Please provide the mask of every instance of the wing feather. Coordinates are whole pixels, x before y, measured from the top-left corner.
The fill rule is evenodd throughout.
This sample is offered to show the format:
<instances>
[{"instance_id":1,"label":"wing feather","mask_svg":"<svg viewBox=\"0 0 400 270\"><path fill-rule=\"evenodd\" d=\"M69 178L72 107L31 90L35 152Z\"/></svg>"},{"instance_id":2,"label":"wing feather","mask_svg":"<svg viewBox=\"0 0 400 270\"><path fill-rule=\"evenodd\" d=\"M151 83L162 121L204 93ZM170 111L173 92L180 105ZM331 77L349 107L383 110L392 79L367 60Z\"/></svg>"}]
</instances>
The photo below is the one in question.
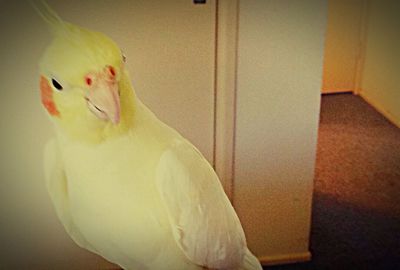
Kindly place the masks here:
<instances>
[{"instance_id":1,"label":"wing feather","mask_svg":"<svg viewBox=\"0 0 400 270\"><path fill-rule=\"evenodd\" d=\"M156 180L159 191L166 207L175 240L184 253L192 262L209 268L226 269L235 268L242 264L243 258L246 251L246 243L244 233L239 220L219 181L218 177L206 159L189 142L179 141L163 153L158 164Z\"/></svg>"}]
</instances>

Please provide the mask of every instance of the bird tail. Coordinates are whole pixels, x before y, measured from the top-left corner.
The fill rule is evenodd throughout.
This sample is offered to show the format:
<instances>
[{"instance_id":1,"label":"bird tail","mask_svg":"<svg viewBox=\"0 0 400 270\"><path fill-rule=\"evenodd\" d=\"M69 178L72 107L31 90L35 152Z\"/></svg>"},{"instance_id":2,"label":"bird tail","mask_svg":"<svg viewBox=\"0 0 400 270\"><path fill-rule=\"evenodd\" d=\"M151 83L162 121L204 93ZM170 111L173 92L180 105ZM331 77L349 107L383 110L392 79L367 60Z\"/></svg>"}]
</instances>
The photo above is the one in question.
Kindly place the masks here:
<instances>
[{"instance_id":1,"label":"bird tail","mask_svg":"<svg viewBox=\"0 0 400 270\"><path fill-rule=\"evenodd\" d=\"M258 259L251 253L249 249L247 249L244 257L244 261L240 269L241 270L263 270L263 269Z\"/></svg>"}]
</instances>

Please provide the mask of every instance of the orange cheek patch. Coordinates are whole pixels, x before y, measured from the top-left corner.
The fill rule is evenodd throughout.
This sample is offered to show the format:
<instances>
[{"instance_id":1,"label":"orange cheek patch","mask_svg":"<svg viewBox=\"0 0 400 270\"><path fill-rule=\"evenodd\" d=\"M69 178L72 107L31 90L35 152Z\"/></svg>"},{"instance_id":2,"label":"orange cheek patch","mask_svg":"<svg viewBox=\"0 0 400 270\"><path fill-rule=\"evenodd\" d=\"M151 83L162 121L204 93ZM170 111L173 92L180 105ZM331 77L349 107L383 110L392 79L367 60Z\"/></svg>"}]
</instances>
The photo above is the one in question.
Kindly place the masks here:
<instances>
[{"instance_id":1,"label":"orange cheek patch","mask_svg":"<svg viewBox=\"0 0 400 270\"><path fill-rule=\"evenodd\" d=\"M54 116L59 116L60 113L59 113L53 100L53 91L46 78L42 76L41 76L40 80L40 84L41 96L42 103L49 113Z\"/></svg>"}]
</instances>

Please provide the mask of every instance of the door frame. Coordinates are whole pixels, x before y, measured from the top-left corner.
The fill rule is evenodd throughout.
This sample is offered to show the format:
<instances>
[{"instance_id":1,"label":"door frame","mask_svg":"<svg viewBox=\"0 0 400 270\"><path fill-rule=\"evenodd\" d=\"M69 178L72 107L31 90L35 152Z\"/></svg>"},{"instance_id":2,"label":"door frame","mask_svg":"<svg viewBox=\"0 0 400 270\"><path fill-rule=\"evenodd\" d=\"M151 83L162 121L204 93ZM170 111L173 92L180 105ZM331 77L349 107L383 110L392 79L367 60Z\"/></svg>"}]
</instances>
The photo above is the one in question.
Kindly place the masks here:
<instances>
[{"instance_id":1,"label":"door frame","mask_svg":"<svg viewBox=\"0 0 400 270\"><path fill-rule=\"evenodd\" d=\"M234 182L235 139L236 98L238 38L239 0L216 0L216 16L215 61L214 104L214 166L226 193L233 204Z\"/></svg>"}]
</instances>

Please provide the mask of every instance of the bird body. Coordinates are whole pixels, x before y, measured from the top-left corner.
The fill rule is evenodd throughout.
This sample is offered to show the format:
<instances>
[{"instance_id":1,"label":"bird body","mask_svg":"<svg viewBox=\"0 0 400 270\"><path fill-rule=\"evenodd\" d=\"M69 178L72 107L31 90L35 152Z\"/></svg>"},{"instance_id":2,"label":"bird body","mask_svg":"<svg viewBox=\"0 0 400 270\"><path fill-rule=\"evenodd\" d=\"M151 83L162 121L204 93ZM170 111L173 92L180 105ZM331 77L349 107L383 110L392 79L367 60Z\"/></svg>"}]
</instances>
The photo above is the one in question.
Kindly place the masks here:
<instances>
[{"instance_id":1,"label":"bird body","mask_svg":"<svg viewBox=\"0 0 400 270\"><path fill-rule=\"evenodd\" d=\"M247 248L244 233L239 220L223 189L213 168L196 148L176 131L159 120L138 98L132 88L128 74L124 67L124 59L115 43L102 34L90 31L64 22L45 3L39 11L54 31L55 39L46 51L41 61L41 84L42 102L54 124L56 137L47 144L45 152L45 172L48 190L58 217L71 238L80 246L100 255L126 269L155 270L184 269L193 270L208 269L251 270L262 269L258 261ZM57 58L62 53L71 57Z\"/></svg>"},{"instance_id":2,"label":"bird body","mask_svg":"<svg viewBox=\"0 0 400 270\"><path fill-rule=\"evenodd\" d=\"M157 137L151 135L160 132L160 127L147 125L144 127L136 126L135 131L114 138L97 145L71 140L60 135L57 140L51 142L48 147L48 152L58 152L67 183L67 192L49 188L50 193L55 201L64 195L68 209L60 211L69 212L72 223L69 231L78 231L82 236L75 240L81 246L95 252L127 269L201 269L187 261L184 255L175 243L166 212L155 184L156 169L159 158L171 142L173 131L164 126L164 131L171 140L160 141ZM51 153L46 160L49 164L54 160ZM54 170L54 166L49 166L48 170ZM57 181L57 178L52 178L51 180Z\"/></svg>"}]
</instances>

